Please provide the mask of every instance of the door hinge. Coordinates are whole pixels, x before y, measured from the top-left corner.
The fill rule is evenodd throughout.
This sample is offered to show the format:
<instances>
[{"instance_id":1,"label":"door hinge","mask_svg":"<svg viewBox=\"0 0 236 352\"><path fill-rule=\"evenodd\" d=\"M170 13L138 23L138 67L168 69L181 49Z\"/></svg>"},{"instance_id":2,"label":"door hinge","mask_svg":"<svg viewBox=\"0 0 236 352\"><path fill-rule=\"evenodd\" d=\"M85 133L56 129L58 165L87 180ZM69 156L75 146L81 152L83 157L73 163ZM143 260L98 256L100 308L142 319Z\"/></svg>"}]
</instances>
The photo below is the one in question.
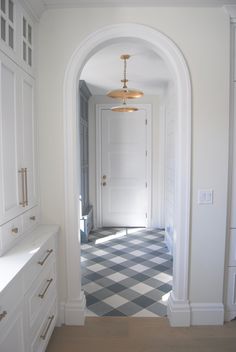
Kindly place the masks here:
<instances>
[{"instance_id":1,"label":"door hinge","mask_svg":"<svg viewBox=\"0 0 236 352\"><path fill-rule=\"evenodd\" d=\"M145 154L147 158L148 153L147 149L145 153Z\"/></svg>"},{"instance_id":2,"label":"door hinge","mask_svg":"<svg viewBox=\"0 0 236 352\"><path fill-rule=\"evenodd\" d=\"M145 125L147 125L147 119L145 119Z\"/></svg>"},{"instance_id":3,"label":"door hinge","mask_svg":"<svg viewBox=\"0 0 236 352\"><path fill-rule=\"evenodd\" d=\"M147 213L145 213L145 217L147 218Z\"/></svg>"},{"instance_id":4,"label":"door hinge","mask_svg":"<svg viewBox=\"0 0 236 352\"><path fill-rule=\"evenodd\" d=\"M146 189L148 186L146 181L145 184Z\"/></svg>"}]
</instances>

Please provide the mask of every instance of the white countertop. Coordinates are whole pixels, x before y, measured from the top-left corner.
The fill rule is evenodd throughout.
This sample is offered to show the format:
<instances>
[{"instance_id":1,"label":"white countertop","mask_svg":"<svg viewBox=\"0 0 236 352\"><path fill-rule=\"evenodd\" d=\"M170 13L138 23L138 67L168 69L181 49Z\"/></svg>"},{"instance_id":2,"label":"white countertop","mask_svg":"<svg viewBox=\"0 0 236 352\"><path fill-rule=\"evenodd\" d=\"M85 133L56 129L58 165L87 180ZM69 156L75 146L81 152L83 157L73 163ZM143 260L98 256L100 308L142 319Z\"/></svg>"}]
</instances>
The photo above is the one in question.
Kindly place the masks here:
<instances>
[{"instance_id":1,"label":"white countertop","mask_svg":"<svg viewBox=\"0 0 236 352\"><path fill-rule=\"evenodd\" d=\"M4 289L11 281L21 270L32 257L36 253L37 253L42 246L52 235L57 233L59 229L59 225L40 225L25 237L14 247L6 253L0 258L0 294Z\"/></svg>"}]
</instances>

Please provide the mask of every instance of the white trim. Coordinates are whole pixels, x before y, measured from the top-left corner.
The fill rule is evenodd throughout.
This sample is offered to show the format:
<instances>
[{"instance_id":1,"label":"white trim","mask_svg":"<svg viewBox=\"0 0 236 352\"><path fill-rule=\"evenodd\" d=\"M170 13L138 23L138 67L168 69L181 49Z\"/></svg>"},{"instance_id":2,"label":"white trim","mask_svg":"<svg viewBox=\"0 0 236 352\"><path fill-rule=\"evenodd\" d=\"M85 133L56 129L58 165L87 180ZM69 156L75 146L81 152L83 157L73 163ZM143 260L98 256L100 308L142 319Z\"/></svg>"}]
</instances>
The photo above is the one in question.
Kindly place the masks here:
<instances>
[{"instance_id":1,"label":"white trim","mask_svg":"<svg viewBox=\"0 0 236 352\"><path fill-rule=\"evenodd\" d=\"M188 306L189 264L189 241L190 207L191 161L191 89L190 76L184 56L174 42L163 34L152 28L138 24L123 23L102 28L88 36L75 51L68 64L65 75L63 100L64 104L64 127L65 149L64 157L65 169L65 227L67 270L67 303L73 302L80 297L81 287L80 266L79 259L80 245L78 241L78 212L79 206L78 197L79 191L78 186L79 178L77 165L79 158L79 147L77 143L77 126L76 122L77 100L77 85L79 77L84 65L90 56L113 41L113 40L131 38L145 42L169 65L177 86L177 99L178 103L176 127L176 168L175 225L173 249L174 260L173 265L174 276L172 301L183 302ZM172 311L172 320L176 312Z\"/></svg>"},{"instance_id":2,"label":"white trim","mask_svg":"<svg viewBox=\"0 0 236 352\"><path fill-rule=\"evenodd\" d=\"M95 215L96 219L95 228L102 227L102 203L101 188L100 186L102 177L101 170L102 157L101 156L101 145L102 135L101 126L102 110L109 110L117 104L96 104L96 115L95 119L96 127L96 185L96 206ZM148 185L147 196L148 200L147 205L147 222L146 226L150 227L151 222L152 204L152 133L151 135L152 127L152 109L151 104L131 104L140 110L144 110L146 112L147 124L147 142L146 146L147 150L147 162L146 166L147 174L147 181Z\"/></svg>"},{"instance_id":3,"label":"white trim","mask_svg":"<svg viewBox=\"0 0 236 352\"><path fill-rule=\"evenodd\" d=\"M176 327L181 327L190 326L190 309L189 302L185 300L179 300L174 296L174 292L172 291L169 298L168 303L167 309L167 313L171 326Z\"/></svg>"},{"instance_id":4,"label":"white trim","mask_svg":"<svg viewBox=\"0 0 236 352\"><path fill-rule=\"evenodd\" d=\"M191 325L223 325L224 321L224 305L221 303L191 303Z\"/></svg>"}]
</instances>

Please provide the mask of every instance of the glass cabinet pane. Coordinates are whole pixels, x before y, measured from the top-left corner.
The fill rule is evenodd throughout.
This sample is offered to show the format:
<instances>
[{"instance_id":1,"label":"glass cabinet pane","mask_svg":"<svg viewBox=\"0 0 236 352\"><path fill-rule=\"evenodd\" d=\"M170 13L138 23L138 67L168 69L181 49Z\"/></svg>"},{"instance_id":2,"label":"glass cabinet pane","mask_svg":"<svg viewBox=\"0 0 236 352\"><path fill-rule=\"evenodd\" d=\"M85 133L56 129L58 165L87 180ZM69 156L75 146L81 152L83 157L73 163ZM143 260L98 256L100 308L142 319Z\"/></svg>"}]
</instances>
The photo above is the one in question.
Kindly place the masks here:
<instances>
[{"instance_id":1,"label":"glass cabinet pane","mask_svg":"<svg viewBox=\"0 0 236 352\"><path fill-rule=\"evenodd\" d=\"M9 0L8 6L9 5L8 11L8 15L9 19L13 24L14 20L14 5L12 0Z\"/></svg>"},{"instance_id":2,"label":"glass cabinet pane","mask_svg":"<svg viewBox=\"0 0 236 352\"><path fill-rule=\"evenodd\" d=\"M28 40L29 44L32 44L32 28L29 24L28 26Z\"/></svg>"},{"instance_id":3,"label":"glass cabinet pane","mask_svg":"<svg viewBox=\"0 0 236 352\"><path fill-rule=\"evenodd\" d=\"M4 18L2 16L1 19L1 39L5 41L6 41L6 22Z\"/></svg>"},{"instance_id":4,"label":"glass cabinet pane","mask_svg":"<svg viewBox=\"0 0 236 352\"><path fill-rule=\"evenodd\" d=\"M1 10L4 14L6 11L6 0L1 0Z\"/></svg>"},{"instance_id":5,"label":"glass cabinet pane","mask_svg":"<svg viewBox=\"0 0 236 352\"><path fill-rule=\"evenodd\" d=\"M9 35L8 42L9 45L13 50L14 46L14 31L12 27L10 26L9 25L8 32L8 37Z\"/></svg>"},{"instance_id":6,"label":"glass cabinet pane","mask_svg":"<svg viewBox=\"0 0 236 352\"><path fill-rule=\"evenodd\" d=\"M26 20L23 16L23 35L25 39L26 37L26 30L27 32L26 26L27 28L26 21Z\"/></svg>"}]
</instances>

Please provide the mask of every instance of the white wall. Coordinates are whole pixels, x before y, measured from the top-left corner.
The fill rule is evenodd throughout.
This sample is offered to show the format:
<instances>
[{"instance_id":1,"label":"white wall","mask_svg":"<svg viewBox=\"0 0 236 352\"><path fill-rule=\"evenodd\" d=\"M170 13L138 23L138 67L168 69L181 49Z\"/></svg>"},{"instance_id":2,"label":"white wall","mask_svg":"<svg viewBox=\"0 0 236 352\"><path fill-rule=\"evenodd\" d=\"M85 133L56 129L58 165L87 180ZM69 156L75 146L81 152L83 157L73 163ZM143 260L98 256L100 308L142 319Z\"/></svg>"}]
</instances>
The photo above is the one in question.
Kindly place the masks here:
<instances>
[{"instance_id":1,"label":"white wall","mask_svg":"<svg viewBox=\"0 0 236 352\"><path fill-rule=\"evenodd\" d=\"M63 81L67 65L74 51L85 37L103 26L115 23L128 22L141 23L160 30L177 44L185 57L191 74L193 98L193 126L192 171L191 235L190 261L190 301L195 302L222 302L225 239L226 229L226 207L227 183L229 92L229 19L223 9L217 8L152 8L90 8L51 10L47 11L41 20L39 38L39 116L40 172L42 212L43 220L47 222L59 223L63 229L60 241L60 292L62 300L66 295L65 278L64 274L65 270L64 210L63 117ZM198 206L197 201L197 192L198 188L212 188L214 192L214 204L209 206Z\"/></svg>"},{"instance_id":2,"label":"white wall","mask_svg":"<svg viewBox=\"0 0 236 352\"><path fill-rule=\"evenodd\" d=\"M160 148L159 128L160 122L159 118L160 112L160 96L146 96L136 100L137 104L151 104L152 114L152 161L152 183L151 187L152 191L151 208L151 215L150 213L152 227L161 227L164 225L161 221L162 216L160 207L161 199L163 191L160 187L160 171L159 167L160 163L159 161L160 155L159 156ZM90 202L96 209L96 157L96 104L111 104L113 101L109 98L105 96L92 96L89 101L89 184L90 198ZM96 216L96 210L93 215ZM95 220L96 223L96 217Z\"/></svg>"}]
</instances>

